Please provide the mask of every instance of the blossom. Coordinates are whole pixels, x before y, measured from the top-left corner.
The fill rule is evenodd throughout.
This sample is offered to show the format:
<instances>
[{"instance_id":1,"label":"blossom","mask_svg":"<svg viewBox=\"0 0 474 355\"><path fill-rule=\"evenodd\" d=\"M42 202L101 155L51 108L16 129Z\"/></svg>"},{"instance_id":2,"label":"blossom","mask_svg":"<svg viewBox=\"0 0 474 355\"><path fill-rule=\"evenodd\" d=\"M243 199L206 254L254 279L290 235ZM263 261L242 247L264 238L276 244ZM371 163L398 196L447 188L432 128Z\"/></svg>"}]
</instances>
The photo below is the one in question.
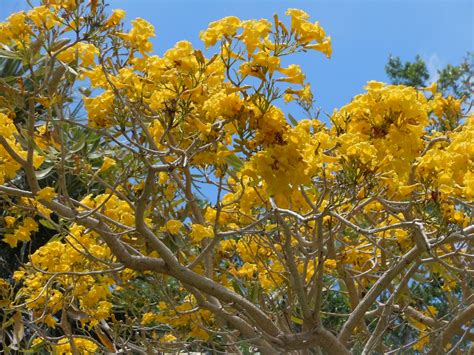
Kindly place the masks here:
<instances>
[{"instance_id":1,"label":"blossom","mask_svg":"<svg viewBox=\"0 0 474 355\"><path fill-rule=\"evenodd\" d=\"M172 234L178 234L183 226L182 222L178 220L171 220L167 221L164 227L164 229L168 232Z\"/></svg>"},{"instance_id":2,"label":"blossom","mask_svg":"<svg viewBox=\"0 0 474 355\"><path fill-rule=\"evenodd\" d=\"M112 12L111 16L107 19L105 23L105 27L113 27L118 25L125 16L126 14L124 10L120 9L114 9Z\"/></svg>"},{"instance_id":3,"label":"blossom","mask_svg":"<svg viewBox=\"0 0 474 355\"><path fill-rule=\"evenodd\" d=\"M49 202L58 195L56 193L54 188L52 187L46 187L37 192L36 200L44 200Z\"/></svg>"},{"instance_id":4,"label":"blossom","mask_svg":"<svg viewBox=\"0 0 474 355\"><path fill-rule=\"evenodd\" d=\"M192 224L192 230L190 234L190 236L191 240L195 243L197 243L207 238L212 238L214 235L213 228L210 226L206 226L199 224Z\"/></svg>"},{"instance_id":5,"label":"blossom","mask_svg":"<svg viewBox=\"0 0 474 355\"><path fill-rule=\"evenodd\" d=\"M203 42L207 48L216 44L218 40L226 36L231 37L235 35L241 24L240 18L233 16L229 16L217 21L211 22L206 30L200 32L200 37Z\"/></svg>"},{"instance_id":6,"label":"blossom","mask_svg":"<svg viewBox=\"0 0 474 355\"><path fill-rule=\"evenodd\" d=\"M171 343L176 341L178 339L174 335L170 333L167 333L161 337L160 340L161 343Z\"/></svg>"},{"instance_id":7,"label":"blossom","mask_svg":"<svg viewBox=\"0 0 474 355\"><path fill-rule=\"evenodd\" d=\"M136 49L142 54L152 51L152 43L148 40L152 37L155 37L155 31L154 26L147 21L141 18L138 18L132 21L132 28L129 33L122 34L122 36L126 42L132 49Z\"/></svg>"},{"instance_id":8,"label":"blossom","mask_svg":"<svg viewBox=\"0 0 474 355\"><path fill-rule=\"evenodd\" d=\"M105 158L104 156L103 162L101 166L97 172L100 173L102 173L108 170L116 165L116 161L115 160L111 158L106 156Z\"/></svg>"},{"instance_id":9,"label":"blossom","mask_svg":"<svg viewBox=\"0 0 474 355\"><path fill-rule=\"evenodd\" d=\"M277 70L286 75L286 77L278 79L280 80L278 81L282 81L294 84L303 84L305 77L305 76L302 71L300 66L295 64L291 64L286 68L281 68Z\"/></svg>"}]
</instances>

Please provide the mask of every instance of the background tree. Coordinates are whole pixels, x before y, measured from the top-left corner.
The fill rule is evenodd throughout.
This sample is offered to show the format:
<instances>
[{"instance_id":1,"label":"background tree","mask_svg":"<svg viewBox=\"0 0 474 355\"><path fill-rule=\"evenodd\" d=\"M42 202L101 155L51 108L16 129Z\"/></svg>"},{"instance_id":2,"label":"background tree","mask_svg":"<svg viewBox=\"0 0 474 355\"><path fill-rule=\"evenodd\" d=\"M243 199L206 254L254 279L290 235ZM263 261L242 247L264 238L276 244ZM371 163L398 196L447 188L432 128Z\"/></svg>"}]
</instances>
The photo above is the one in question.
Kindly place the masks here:
<instances>
[{"instance_id":1,"label":"background tree","mask_svg":"<svg viewBox=\"0 0 474 355\"><path fill-rule=\"evenodd\" d=\"M207 48L212 47L216 54L208 58L183 40L160 56L152 54L153 25L142 19L133 20L129 31L122 26L123 10L106 11L101 1L46 1L28 11L12 14L0 27L1 54L21 60L21 77L4 85L0 114L0 195L6 205L2 221L3 241L13 248L30 241L41 224L57 232L45 245L29 255L29 261L8 280L2 280L3 349L67 353L108 352L148 353L183 350L240 353L346 353L467 351L474 336L470 328L474 312L472 292L472 202L474 198L474 151L469 147L474 135L474 117L464 117L460 99L442 96L435 87L419 88L368 82L365 92L332 114L329 128L314 114L311 90L299 65L282 66L281 58L300 52L316 51L331 57L331 38L302 10L288 9L288 22L275 15L272 22L264 19L243 21L233 15L212 23L200 35ZM280 108L292 100L304 107L307 117L297 120ZM422 291L435 281L437 297L427 300ZM75 111L78 98L84 101L84 110ZM24 185L18 183L17 176L24 176ZM215 191L214 199L204 197Z\"/></svg>"},{"instance_id":2,"label":"background tree","mask_svg":"<svg viewBox=\"0 0 474 355\"><path fill-rule=\"evenodd\" d=\"M447 64L445 67L438 70L438 77L436 81L437 85L437 90L444 95L451 95L459 99L463 98L469 105L474 91L473 75L474 71L474 54L468 52L461 64L457 65ZM417 87L424 87L435 78L430 78L426 63L418 54L413 62L408 61L402 64L400 57L390 56L385 68L386 73L392 84L400 84Z\"/></svg>"},{"instance_id":3,"label":"background tree","mask_svg":"<svg viewBox=\"0 0 474 355\"><path fill-rule=\"evenodd\" d=\"M414 62L410 62L408 61L402 64L400 57L390 56L388 62L385 67L385 70L390 79L393 84L399 85L399 84L417 87L422 87L426 86L427 81L429 78L429 73L426 64L422 58L418 55L417 55Z\"/></svg>"}]
</instances>

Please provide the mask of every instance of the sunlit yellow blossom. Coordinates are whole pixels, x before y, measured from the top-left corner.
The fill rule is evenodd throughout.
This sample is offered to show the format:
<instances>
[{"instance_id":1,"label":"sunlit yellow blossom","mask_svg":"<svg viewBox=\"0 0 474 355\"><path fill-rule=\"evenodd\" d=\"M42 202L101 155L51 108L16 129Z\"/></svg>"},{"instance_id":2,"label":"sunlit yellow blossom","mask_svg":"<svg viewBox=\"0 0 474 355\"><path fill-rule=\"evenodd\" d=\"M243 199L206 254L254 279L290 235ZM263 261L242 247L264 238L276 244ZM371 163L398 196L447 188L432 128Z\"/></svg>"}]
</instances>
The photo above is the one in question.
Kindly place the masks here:
<instances>
[{"instance_id":1,"label":"sunlit yellow blossom","mask_svg":"<svg viewBox=\"0 0 474 355\"><path fill-rule=\"evenodd\" d=\"M217 21L210 23L208 29L200 32L200 37L203 42L207 48L216 44L222 37L235 35L237 30L240 26L241 22L240 19L234 16L229 16Z\"/></svg>"},{"instance_id":2,"label":"sunlit yellow blossom","mask_svg":"<svg viewBox=\"0 0 474 355\"><path fill-rule=\"evenodd\" d=\"M214 235L213 228L210 226L204 226L200 224L193 224L192 226L192 230L190 234L190 237L192 241L196 243L201 241L204 239L208 238L212 238Z\"/></svg>"},{"instance_id":3,"label":"sunlit yellow blossom","mask_svg":"<svg viewBox=\"0 0 474 355\"><path fill-rule=\"evenodd\" d=\"M173 334L169 333L166 334L160 338L160 342L165 343L171 343L176 341L177 339Z\"/></svg>"},{"instance_id":4,"label":"sunlit yellow blossom","mask_svg":"<svg viewBox=\"0 0 474 355\"><path fill-rule=\"evenodd\" d=\"M114 9L112 12L111 16L109 17L105 23L105 26L108 27L113 27L118 25L125 16L126 14L124 10L120 9Z\"/></svg>"},{"instance_id":5,"label":"sunlit yellow blossom","mask_svg":"<svg viewBox=\"0 0 474 355\"><path fill-rule=\"evenodd\" d=\"M278 81L282 81L294 84L303 84L305 77L304 73L303 75L300 65L292 64L286 68L281 68L277 70L286 75L286 77L278 79L280 80Z\"/></svg>"},{"instance_id":6,"label":"sunlit yellow blossom","mask_svg":"<svg viewBox=\"0 0 474 355\"><path fill-rule=\"evenodd\" d=\"M251 20L243 21L241 25L242 25L243 31L239 37L246 46L249 55L253 53L257 47L261 44L263 39L267 36L271 29L271 24L268 20L264 19L258 20Z\"/></svg>"},{"instance_id":7,"label":"sunlit yellow blossom","mask_svg":"<svg viewBox=\"0 0 474 355\"><path fill-rule=\"evenodd\" d=\"M166 222L164 229L170 233L174 234L178 234L183 226L182 222L178 220L170 220Z\"/></svg>"},{"instance_id":8,"label":"sunlit yellow blossom","mask_svg":"<svg viewBox=\"0 0 474 355\"><path fill-rule=\"evenodd\" d=\"M54 188L50 187L46 187L37 192L37 197L36 195L37 200L44 200L49 202L50 201L57 196L57 193L56 193Z\"/></svg>"},{"instance_id":9,"label":"sunlit yellow blossom","mask_svg":"<svg viewBox=\"0 0 474 355\"><path fill-rule=\"evenodd\" d=\"M116 165L116 161L113 159L109 157L104 157L102 165L98 171L96 172L101 173L102 173L108 170Z\"/></svg>"},{"instance_id":10,"label":"sunlit yellow blossom","mask_svg":"<svg viewBox=\"0 0 474 355\"><path fill-rule=\"evenodd\" d=\"M49 30L60 23L55 13L51 11L48 7L44 6L35 7L35 8L28 12L28 18L33 21L33 22L38 28Z\"/></svg>"},{"instance_id":11,"label":"sunlit yellow blossom","mask_svg":"<svg viewBox=\"0 0 474 355\"><path fill-rule=\"evenodd\" d=\"M316 44L306 46L307 48L317 50L323 53L329 58L331 57L332 53L331 37L327 37L324 42Z\"/></svg>"},{"instance_id":12,"label":"sunlit yellow blossom","mask_svg":"<svg viewBox=\"0 0 474 355\"><path fill-rule=\"evenodd\" d=\"M138 18L132 21L132 28L130 32L122 35L131 48L138 50L142 54L152 51L152 43L148 40L152 37L155 37L155 31L154 26L145 20L140 18Z\"/></svg>"},{"instance_id":13,"label":"sunlit yellow blossom","mask_svg":"<svg viewBox=\"0 0 474 355\"><path fill-rule=\"evenodd\" d=\"M12 227L14 224L16 220L16 218L12 216L5 216L4 219L5 223L7 227Z\"/></svg>"}]
</instances>

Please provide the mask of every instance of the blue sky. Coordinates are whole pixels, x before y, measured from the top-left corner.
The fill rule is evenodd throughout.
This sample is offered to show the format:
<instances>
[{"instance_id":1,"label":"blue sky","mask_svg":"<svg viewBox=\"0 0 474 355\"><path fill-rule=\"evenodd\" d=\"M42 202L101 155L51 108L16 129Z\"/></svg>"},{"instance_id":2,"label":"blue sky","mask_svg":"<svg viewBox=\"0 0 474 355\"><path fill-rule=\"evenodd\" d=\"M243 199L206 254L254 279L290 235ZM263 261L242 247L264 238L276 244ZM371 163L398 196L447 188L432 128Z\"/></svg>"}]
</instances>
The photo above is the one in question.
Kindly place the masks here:
<instances>
[{"instance_id":1,"label":"blue sky","mask_svg":"<svg viewBox=\"0 0 474 355\"><path fill-rule=\"evenodd\" d=\"M228 15L235 15L242 19L257 18L272 18L273 13L278 13L281 18L288 7L294 7L306 10L314 21L318 20L333 40L333 57L329 60L319 53L313 52L294 57L292 61L302 66L313 89L318 105L328 112L347 103L355 95L363 91L364 84L369 80L387 80L383 69L389 54L399 55L405 60L412 60L418 53L426 60L431 71L435 73L436 69L448 63L458 64L467 51L474 51L474 1L470 0L377 0L228 0L110 0L111 8L121 8L127 11L127 21L137 17L145 18L155 26L157 34L154 44L155 53L161 54L177 41L184 39L191 41L197 48L203 48L199 38L199 31L206 28L208 23ZM9 13L25 8L25 0L0 0L0 18L4 19Z\"/></svg>"}]
</instances>

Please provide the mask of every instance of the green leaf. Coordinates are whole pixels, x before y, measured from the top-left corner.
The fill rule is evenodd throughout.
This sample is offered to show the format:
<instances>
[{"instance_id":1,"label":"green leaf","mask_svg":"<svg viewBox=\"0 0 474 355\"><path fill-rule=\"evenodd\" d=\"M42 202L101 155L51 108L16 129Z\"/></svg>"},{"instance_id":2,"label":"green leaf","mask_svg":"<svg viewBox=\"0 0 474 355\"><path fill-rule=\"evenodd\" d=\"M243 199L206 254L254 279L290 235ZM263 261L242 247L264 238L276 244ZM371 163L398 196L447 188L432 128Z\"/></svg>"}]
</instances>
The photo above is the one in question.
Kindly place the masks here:
<instances>
[{"instance_id":1,"label":"green leaf","mask_svg":"<svg viewBox=\"0 0 474 355\"><path fill-rule=\"evenodd\" d=\"M243 292L240 286L236 280L232 280L232 285L234 289L234 291L241 295L243 295Z\"/></svg>"},{"instance_id":2,"label":"green leaf","mask_svg":"<svg viewBox=\"0 0 474 355\"><path fill-rule=\"evenodd\" d=\"M70 152L73 153L77 152L84 148L84 147L86 143L86 136L84 135L82 136L81 136L77 142L71 146Z\"/></svg>"},{"instance_id":3,"label":"green leaf","mask_svg":"<svg viewBox=\"0 0 474 355\"><path fill-rule=\"evenodd\" d=\"M258 282L255 282L252 288L251 289L250 296L250 300L255 303L257 301L258 297L258 292L260 288Z\"/></svg>"},{"instance_id":4,"label":"green leaf","mask_svg":"<svg viewBox=\"0 0 474 355\"><path fill-rule=\"evenodd\" d=\"M21 60L21 58L16 52L4 49L0 49L0 57L6 58L10 59Z\"/></svg>"},{"instance_id":5,"label":"green leaf","mask_svg":"<svg viewBox=\"0 0 474 355\"><path fill-rule=\"evenodd\" d=\"M237 155L233 154L225 157L227 163L232 167L238 171L242 168L243 164L243 163Z\"/></svg>"},{"instance_id":6,"label":"green leaf","mask_svg":"<svg viewBox=\"0 0 474 355\"><path fill-rule=\"evenodd\" d=\"M39 222L40 224L49 229L54 230L58 230L58 228L52 221L44 219L40 219Z\"/></svg>"},{"instance_id":7,"label":"green leaf","mask_svg":"<svg viewBox=\"0 0 474 355\"><path fill-rule=\"evenodd\" d=\"M38 180L44 179L45 178L50 175L50 174L54 167L54 165L51 165L51 166L42 170L36 171L35 170L35 174Z\"/></svg>"},{"instance_id":8,"label":"green leaf","mask_svg":"<svg viewBox=\"0 0 474 355\"><path fill-rule=\"evenodd\" d=\"M288 112L288 117L290 121L292 124L292 125L296 126L298 123L298 121L289 113Z\"/></svg>"},{"instance_id":9,"label":"green leaf","mask_svg":"<svg viewBox=\"0 0 474 355\"><path fill-rule=\"evenodd\" d=\"M303 320L302 319L295 316L291 316L291 321L297 324L301 325L303 324Z\"/></svg>"}]
</instances>

